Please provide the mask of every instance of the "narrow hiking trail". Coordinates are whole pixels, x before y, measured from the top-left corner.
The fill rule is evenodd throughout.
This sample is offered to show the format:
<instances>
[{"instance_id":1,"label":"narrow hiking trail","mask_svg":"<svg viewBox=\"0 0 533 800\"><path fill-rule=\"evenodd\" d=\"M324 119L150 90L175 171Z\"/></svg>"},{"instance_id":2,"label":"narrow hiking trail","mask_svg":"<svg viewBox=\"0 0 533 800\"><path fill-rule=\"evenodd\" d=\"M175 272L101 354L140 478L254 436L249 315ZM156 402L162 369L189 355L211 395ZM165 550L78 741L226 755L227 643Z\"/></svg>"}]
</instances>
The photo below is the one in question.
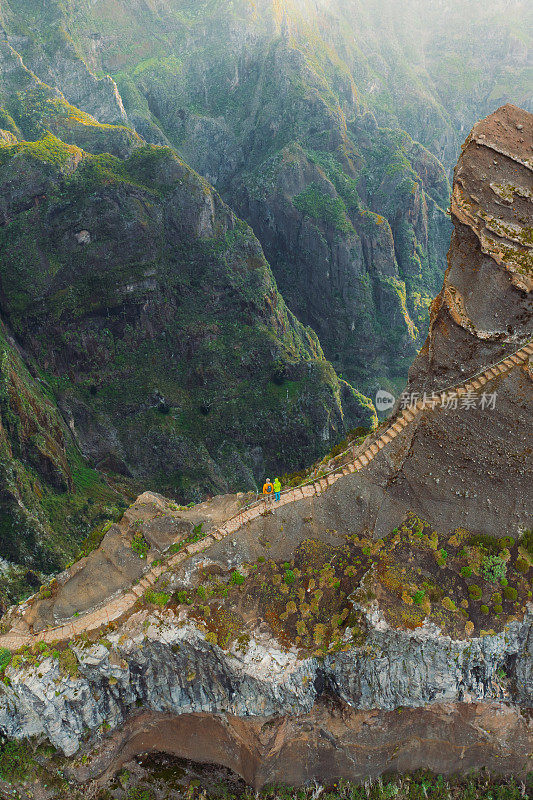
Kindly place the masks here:
<instances>
[{"instance_id":1,"label":"narrow hiking trail","mask_svg":"<svg viewBox=\"0 0 533 800\"><path fill-rule=\"evenodd\" d=\"M217 541L237 532L240 528L273 508L272 502L268 500L259 500L247 507L196 543L188 545L163 563L149 569L136 585L125 593L112 599L103 606L92 610L61 625L49 628L36 634L30 633L22 618L20 628L17 623L4 635L0 636L0 646L14 651L21 647L42 641L50 643L68 640L87 631L92 631L117 620L130 610L144 593L153 586L164 572L177 567L188 558L205 550ZM460 398L469 392L477 392L489 382L526 363L533 354L533 340L509 356L461 384L440 393L434 393L430 399L418 401L416 405L401 412L383 433L378 436L364 451L352 460L313 481L282 492L280 501L275 504L276 508L310 497L320 495L342 477L358 472L365 468L385 446L391 442L427 408L434 410L456 397Z\"/></svg>"}]
</instances>

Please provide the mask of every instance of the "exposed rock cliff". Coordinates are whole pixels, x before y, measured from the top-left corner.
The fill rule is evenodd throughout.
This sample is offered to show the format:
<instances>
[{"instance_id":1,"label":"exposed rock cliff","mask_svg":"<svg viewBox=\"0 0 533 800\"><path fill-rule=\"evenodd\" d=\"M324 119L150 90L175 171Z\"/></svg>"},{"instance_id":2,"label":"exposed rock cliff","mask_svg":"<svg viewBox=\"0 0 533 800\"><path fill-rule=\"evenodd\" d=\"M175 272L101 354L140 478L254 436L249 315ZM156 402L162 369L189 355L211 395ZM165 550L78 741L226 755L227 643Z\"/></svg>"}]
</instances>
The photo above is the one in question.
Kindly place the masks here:
<instances>
[{"instance_id":1,"label":"exposed rock cliff","mask_svg":"<svg viewBox=\"0 0 533 800\"><path fill-rule=\"evenodd\" d=\"M286 307L256 238L209 186L168 148L147 146L135 132L122 125L104 124L69 103L60 91L40 81L9 42L0 42L0 176L2 372L5 389L1 412L5 459L1 512L3 556L25 566L12 577L13 600L24 586L23 577L31 567L30 585L39 585L43 570L50 572L77 554L81 542L95 522L116 517L123 493L132 498L146 482L188 501L223 489L254 488L266 471L279 472L300 468L329 448L351 427L374 424L375 414L371 402L338 377L325 358L315 333L302 325ZM112 473L111 487L93 467ZM23 519L25 534L16 533Z\"/></svg>"},{"instance_id":2,"label":"exposed rock cliff","mask_svg":"<svg viewBox=\"0 0 533 800\"><path fill-rule=\"evenodd\" d=\"M343 56L347 47L340 30L341 9L334 10L334 40L331 44L330 18L313 4L265 3L258 9L246 3L197 5L194 10L179 0L157 9L135 2L118 5L123 23L107 36L115 8L106 2L87 7L76 2L66 8L54 3L43 24L49 35L22 36L17 31L35 28L32 12L17 9L10 21L9 42L21 52L28 65L44 80L61 89L67 99L105 122L125 122L110 98L112 79L95 79L93 72L109 71L115 78L131 124L150 143L174 145L184 160L215 185L225 200L254 227L290 309L319 334L327 357L344 376L369 394L381 386L399 387L427 328L427 305L440 286L450 225L444 213L450 190L443 167L431 153L400 130L378 128L374 116L359 104L356 82ZM309 14L317 33L309 36ZM142 54L149 49L152 57L143 60Z\"/></svg>"},{"instance_id":3,"label":"exposed rock cliff","mask_svg":"<svg viewBox=\"0 0 533 800\"><path fill-rule=\"evenodd\" d=\"M380 714L402 707L420 709L416 724L424 725L424 708L429 704L448 704L453 718L453 705L462 702L476 704L505 700L517 706L529 707L533 698L533 641L530 615L503 634L465 641L453 641L432 631L393 632L376 624L361 650L356 648L321 659L299 661L295 653L279 649L268 636L254 638L245 647L237 645L228 653L206 642L204 635L191 625L176 625L174 616L140 614L129 619L128 626L116 634L108 634L105 645L75 647L77 668L70 678L65 676L56 660L44 658L37 667L10 673L11 684L0 697L0 726L10 737L45 735L69 757L79 750L85 730L96 733L104 726L114 730L122 726L140 705L148 713L171 715L207 714L241 718L258 717L265 723L267 717L307 715L313 726L313 708L325 694L352 710L379 710ZM530 741L527 722L516 712L512 726L515 763L527 766ZM243 775L252 783L265 781L270 767L268 758ZM94 764L90 772L107 768L111 757L121 757L113 746ZM314 776L312 764L317 755L311 757L307 774L300 770L300 781ZM363 771L362 760L353 754L357 770ZM197 751L198 760L208 760L207 752ZM507 688L510 683L515 689L510 696ZM334 777L318 773L317 778ZM505 670L505 680L497 677ZM167 749L160 739L160 749ZM121 748L127 744L122 736Z\"/></svg>"}]
</instances>

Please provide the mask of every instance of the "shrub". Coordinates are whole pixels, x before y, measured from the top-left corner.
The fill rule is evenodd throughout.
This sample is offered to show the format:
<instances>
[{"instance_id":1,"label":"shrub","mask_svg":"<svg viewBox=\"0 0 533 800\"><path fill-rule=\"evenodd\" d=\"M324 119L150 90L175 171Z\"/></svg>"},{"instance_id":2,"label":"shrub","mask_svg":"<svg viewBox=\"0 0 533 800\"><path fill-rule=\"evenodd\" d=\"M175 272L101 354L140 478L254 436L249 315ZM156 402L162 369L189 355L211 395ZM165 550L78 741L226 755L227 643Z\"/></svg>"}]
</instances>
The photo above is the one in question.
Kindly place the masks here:
<instances>
[{"instance_id":1,"label":"shrub","mask_svg":"<svg viewBox=\"0 0 533 800\"><path fill-rule=\"evenodd\" d=\"M514 538L511 536L506 536L499 539L498 543L501 549L510 549L514 546L515 542Z\"/></svg>"},{"instance_id":2,"label":"shrub","mask_svg":"<svg viewBox=\"0 0 533 800\"><path fill-rule=\"evenodd\" d=\"M131 547L137 554L141 558L145 558L150 548L149 544L144 537L142 533L138 532L134 534L132 541Z\"/></svg>"},{"instance_id":3,"label":"shrub","mask_svg":"<svg viewBox=\"0 0 533 800\"><path fill-rule=\"evenodd\" d=\"M502 587L506 587L508 584L508 580L506 578L502 578L500 582L500 584Z\"/></svg>"},{"instance_id":4,"label":"shrub","mask_svg":"<svg viewBox=\"0 0 533 800\"><path fill-rule=\"evenodd\" d=\"M481 565L481 571L484 578L488 581L494 583L500 582L506 575L506 564L500 556L488 555L483 558Z\"/></svg>"},{"instance_id":5,"label":"shrub","mask_svg":"<svg viewBox=\"0 0 533 800\"><path fill-rule=\"evenodd\" d=\"M231 573L230 579L230 583L235 586L240 586L245 582L245 578L241 573L236 570Z\"/></svg>"},{"instance_id":6,"label":"shrub","mask_svg":"<svg viewBox=\"0 0 533 800\"><path fill-rule=\"evenodd\" d=\"M529 565L525 558L519 557L516 561L515 566L516 570L521 573L526 575L529 569Z\"/></svg>"},{"instance_id":7,"label":"shrub","mask_svg":"<svg viewBox=\"0 0 533 800\"><path fill-rule=\"evenodd\" d=\"M521 537L519 542L520 546L524 548L529 554L529 555L533 557L533 529L524 531Z\"/></svg>"},{"instance_id":8,"label":"shrub","mask_svg":"<svg viewBox=\"0 0 533 800\"><path fill-rule=\"evenodd\" d=\"M299 194L293 199L293 203L296 208L306 215L325 222L328 225L343 233L353 233L353 227L349 219L346 214L346 207L344 202L340 196L333 197L322 189L320 185L316 183L311 183Z\"/></svg>"},{"instance_id":9,"label":"shrub","mask_svg":"<svg viewBox=\"0 0 533 800\"><path fill-rule=\"evenodd\" d=\"M144 597L147 602L156 605L163 606L167 604L171 596L163 592L158 592L151 590L145 591Z\"/></svg>"},{"instance_id":10,"label":"shrub","mask_svg":"<svg viewBox=\"0 0 533 800\"><path fill-rule=\"evenodd\" d=\"M203 585L199 585L197 588L197 594L200 599L205 600L207 596L205 587Z\"/></svg>"},{"instance_id":11,"label":"shrub","mask_svg":"<svg viewBox=\"0 0 533 800\"><path fill-rule=\"evenodd\" d=\"M63 675L67 675L71 678L75 678L79 676L79 668L78 661L74 652L69 647L65 650L60 652L59 657L59 667L60 671Z\"/></svg>"},{"instance_id":12,"label":"shrub","mask_svg":"<svg viewBox=\"0 0 533 800\"><path fill-rule=\"evenodd\" d=\"M481 599L482 595L482 591L480 587L475 584L471 584L473 585L468 586L468 591L470 595L470 596L473 600L477 600Z\"/></svg>"},{"instance_id":13,"label":"shrub","mask_svg":"<svg viewBox=\"0 0 533 800\"><path fill-rule=\"evenodd\" d=\"M518 593L516 589L508 586L503 589L503 594L506 599L513 602L517 600L518 596Z\"/></svg>"},{"instance_id":14,"label":"shrub","mask_svg":"<svg viewBox=\"0 0 533 800\"><path fill-rule=\"evenodd\" d=\"M483 604L480 606L480 610L482 614L487 615L489 614L489 609L487 605Z\"/></svg>"},{"instance_id":15,"label":"shrub","mask_svg":"<svg viewBox=\"0 0 533 800\"><path fill-rule=\"evenodd\" d=\"M497 604L493 606L493 609L495 614L501 614L503 611L503 609L501 605L499 604Z\"/></svg>"},{"instance_id":16,"label":"shrub","mask_svg":"<svg viewBox=\"0 0 533 800\"><path fill-rule=\"evenodd\" d=\"M493 603L500 604L502 601L502 596L500 593L496 593L492 595L492 599L491 597Z\"/></svg>"},{"instance_id":17,"label":"shrub","mask_svg":"<svg viewBox=\"0 0 533 800\"><path fill-rule=\"evenodd\" d=\"M31 755L27 744L16 741L7 741L0 746L0 778L7 781L19 780L23 780L31 769Z\"/></svg>"},{"instance_id":18,"label":"shrub","mask_svg":"<svg viewBox=\"0 0 533 800\"><path fill-rule=\"evenodd\" d=\"M425 596L425 590L421 589L421 590L416 591L412 597L414 603L419 605L420 604L421 604Z\"/></svg>"},{"instance_id":19,"label":"shrub","mask_svg":"<svg viewBox=\"0 0 533 800\"><path fill-rule=\"evenodd\" d=\"M294 571L290 569L286 569L284 577L284 580L287 585L292 585L295 581L296 577Z\"/></svg>"},{"instance_id":20,"label":"shrub","mask_svg":"<svg viewBox=\"0 0 533 800\"><path fill-rule=\"evenodd\" d=\"M472 569L468 566L463 566L461 569L461 575L464 577L470 577L472 574Z\"/></svg>"},{"instance_id":21,"label":"shrub","mask_svg":"<svg viewBox=\"0 0 533 800\"><path fill-rule=\"evenodd\" d=\"M0 671L4 670L8 665L11 661L12 655L10 651L6 648L1 647L0 650Z\"/></svg>"},{"instance_id":22,"label":"shrub","mask_svg":"<svg viewBox=\"0 0 533 800\"><path fill-rule=\"evenodd\" d=\"M502 548L501 547L498 540L491 536L484 534L478 534L472 536L467 543L472 546L484 548L489 554L497 555Z\"/></svg>"},{"instance_id":23,"label":"shrub","mask_svg":"<svg viewBox=\"0 0 533 800\"><path fill-rule=\"evenodd\" d=\"M454 602L448 597L443 597L442 602L443 607L450 611L455 611L458 609L457 608Z\"/></svg>"}]
</instances>

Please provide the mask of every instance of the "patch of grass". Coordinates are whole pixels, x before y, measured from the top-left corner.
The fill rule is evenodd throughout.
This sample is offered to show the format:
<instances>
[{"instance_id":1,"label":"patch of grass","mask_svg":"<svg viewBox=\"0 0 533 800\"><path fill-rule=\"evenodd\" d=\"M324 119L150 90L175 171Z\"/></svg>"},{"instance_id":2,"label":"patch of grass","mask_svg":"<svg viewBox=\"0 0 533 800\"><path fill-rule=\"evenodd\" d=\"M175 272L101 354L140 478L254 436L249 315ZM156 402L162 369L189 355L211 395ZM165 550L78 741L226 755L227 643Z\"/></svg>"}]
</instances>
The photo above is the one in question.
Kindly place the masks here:
<instances>
[{"instance_id":1,"label":"patch of grass","mask_svg":"<svg viewBox=\"0 0 533 800\"><path fill-rule=\"evenodd\" d=\"M520 546L524 548L531 558L533 559L533 529L524 531L521 537L519 542Z\"/></svg>"},{"instance_id":2,"label":"patch of grass","mask_svg":"<svg viewBox=\"0 0 533 800\"><path fill-rule=\"evenodd\" d=\"M12 656L11 652L6 648L0 647L0 672L3 672L10 662L11 662Z\"/></svg>"},{"instance_id":3,"label":"patch of grass","mask_svg":"<svg viewBox=\"0 0 533 800\"><path fill-rule=\"evenodd\" d=\"M306 215L323 222L327 225L342 233L346 234L355 233L353 226L346 213L346 205L340 196L334 197L329 194L316 183L312 183L293 199L293 203L296 208Z\"/></svg>"},{"instance_id":4,"label":"patch of grass","mask_svg":"<svg viewBox=\"0 0 533 800\"><path fill-rule=\"evenodd\" d=\"M31 773L33 760L30 748L27 743L14 740L9 741L3 740L0 744L0 777L4 780L10 782L24 780Z\"/></svg>"},{"instance_id":5,"label":"patch of grass","mask_svg":"<svg viewBox=\"0 0 533 800\"><path fill-rule=\"evenodd\" d=\"M61 674L69 677L73 679L77 678L80 674L78 661L76 655L68 646L66 649L59 652L59 666Z\"/></svg>"},{"instance_id":6,"label":"patch of grass","mask_svg":"<svg viewBox=\"0 0 533 800\"><path fill-rule=\"evenodd\" d=\"M147 590L144 594L144 599L149 603L159 606L164 606L168 603L170 599L170 595L164 592L160 592L152 590Z\"/></svg>"},{"instance_id":7,"label":"patch of grass","mask_svg":"<svg viewBox=\"0 0 533 800\"><path fill-rule=\"evenodd\" d=\"M242 586L245 581L245 577L238 571L236 570L231 573L230 579L230 583L234 586Z\"/></svg>"},{"instance_id":8,"label":"patch of grass","mask_svg":"<svg viewBox=\"0 0 533 800\"><path fill-rule=\"evenodd\" d=\"M150 549L150 545L145 538L142 533L136 532L133 537L131 544L131 548L136 552L138 556L142 559L146 558L146 556Z\"/></svg>"}]
</instances>

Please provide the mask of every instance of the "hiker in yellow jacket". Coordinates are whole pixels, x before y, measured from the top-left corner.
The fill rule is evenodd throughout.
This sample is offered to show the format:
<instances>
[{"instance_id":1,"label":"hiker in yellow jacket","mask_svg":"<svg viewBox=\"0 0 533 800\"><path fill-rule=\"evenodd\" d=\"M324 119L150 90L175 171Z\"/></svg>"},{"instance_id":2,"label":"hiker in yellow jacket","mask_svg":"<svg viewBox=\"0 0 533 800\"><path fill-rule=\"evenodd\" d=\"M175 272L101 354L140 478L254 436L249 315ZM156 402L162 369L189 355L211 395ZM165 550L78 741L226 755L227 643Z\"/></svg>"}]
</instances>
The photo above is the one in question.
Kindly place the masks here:
<instances>
[{"instance_id":1,"label":"hiker in yellow jacket","mask_svg":"<svg viewBox=\"0 0 533 800\"><path fill-rule=\"evenodd\" d=\"M273 487L275 495L275 501L280 501L280 498L282 486L280 481L279 478L275 478L273 485Z\"/></svg>"}]
</instances>

